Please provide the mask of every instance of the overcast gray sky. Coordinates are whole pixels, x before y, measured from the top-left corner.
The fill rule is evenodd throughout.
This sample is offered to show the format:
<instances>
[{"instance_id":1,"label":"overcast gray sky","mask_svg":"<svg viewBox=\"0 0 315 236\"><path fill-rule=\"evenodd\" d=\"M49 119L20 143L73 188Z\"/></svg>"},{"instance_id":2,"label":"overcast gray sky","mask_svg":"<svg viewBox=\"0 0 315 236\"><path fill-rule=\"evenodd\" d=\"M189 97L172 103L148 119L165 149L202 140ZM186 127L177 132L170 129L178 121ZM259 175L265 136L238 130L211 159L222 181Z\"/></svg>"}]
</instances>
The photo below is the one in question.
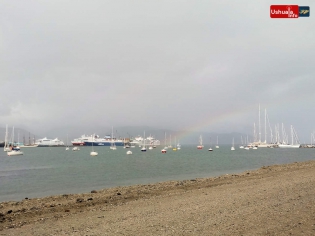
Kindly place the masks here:
<instances>
[{"instance_id":1,"label":"overcast gray sky","mask_svg":"<svg viewBox=\"0 0 315 236\"><path fill-rule=\"evenodd\" d=\"M293 124L301 139L309 140L310 133L315 130L315 92L315 23L312 11L312 1L294 1L298 5L310 6L312 15L308 18L288 19L271 19L269 15L270 4L288 4L288 1L205 1L123 0L107 1L103 0L83 1L72 0L36 1L24 1L0 0L0 126L8 124L48 136L51 129L81 125L83 134L91 127L139 126L143 125L166 129L208 132L237 132L252 133L253 123L258 123L258 105L266 109L272 126L283 121L289 130L289 124Z\"/></svg>"}]
</instances>

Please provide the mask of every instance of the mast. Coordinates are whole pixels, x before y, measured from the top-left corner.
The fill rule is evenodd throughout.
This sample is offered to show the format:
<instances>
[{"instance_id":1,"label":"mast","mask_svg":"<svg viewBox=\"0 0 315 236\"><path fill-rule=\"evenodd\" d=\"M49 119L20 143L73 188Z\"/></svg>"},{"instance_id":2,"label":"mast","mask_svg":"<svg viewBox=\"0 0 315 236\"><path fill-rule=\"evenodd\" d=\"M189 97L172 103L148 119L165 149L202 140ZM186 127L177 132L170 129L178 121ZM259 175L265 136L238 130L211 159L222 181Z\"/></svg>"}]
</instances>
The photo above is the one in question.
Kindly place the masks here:
<instances>
[{"instance_id":1,"label":"mast","mask_svg":"<svg viewBox=\"0 0 315 236\"><path fill-rule=\"evenodd\" d=\"M8 125L6 125L5 141L4 150L5 152L7 147L8 141Z\"/></svg>"},{"instance_id":2,"label":"mast","mask_svg":"<svg viewBox=\"0 0 315 236\"><path fill-rule=\"evenodd\" d=\"M259 105L259 143L261 143L261 131L260 118L260 103Z\"/></svg>"},{"instance_id":3,"label":"mast","mask_svg":"<svg viewBox=\"0 0 315 236\"><path fill-rule=\"evenodd\" d=\"M266 114L266 107L265 109L265 143L267 143L267 126L266 119L267 115L266 117L267 112Z\"/></svg>"},{"instance_id":4,"label":"mast","mask_svg":"<svg viewBox=\"0 0 315 236\"><path fill-rule=\"evenodd\" d=\"M13 125L12 138L12 147L14 147L14 127Z\"/></svg>"},{"instance_id":5,"label":"mast","mask_svg":"<svg viewBox=\"0 0 315 236\"><path fill-rule=\"evenodd\" d=\"M293 145L293 126L291 124L291 145Z\"/></svg>"},{"instance_id":6,"label":"mast","mask_svg":"<svg viewBox=\"0 0 315 236\"><path fill-rule=\"evenodd\" d=\"M166 146L166 131L165 133L165 148Z\"/></svg>"}]
</instances>

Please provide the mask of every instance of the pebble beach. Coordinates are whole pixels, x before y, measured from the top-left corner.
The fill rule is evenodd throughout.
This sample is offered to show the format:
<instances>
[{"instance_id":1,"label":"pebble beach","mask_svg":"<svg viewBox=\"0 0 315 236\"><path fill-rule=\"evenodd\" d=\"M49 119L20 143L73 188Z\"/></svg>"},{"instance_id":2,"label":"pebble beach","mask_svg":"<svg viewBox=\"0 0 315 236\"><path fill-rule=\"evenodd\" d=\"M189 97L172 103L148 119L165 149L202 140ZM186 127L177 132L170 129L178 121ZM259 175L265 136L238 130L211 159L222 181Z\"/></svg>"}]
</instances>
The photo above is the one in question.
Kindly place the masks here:
<instances>
[{"instance_id":1,"label":"pebble beach","mask_svg":"<svg viewBox=\"0 0 315 236\"><path fill-rule=\"evenodd\" d=\"M77 194L66 194L41 198L25 199L21 201L4 202L0 203L0 235L315 235L315 161L307 161L281 165L264 166L257 170L219 176L211 178L201 178L178 181L172 181L143 185L110 188L101 190L91 189L91 193Z\"/></svg>"}]
</instances>

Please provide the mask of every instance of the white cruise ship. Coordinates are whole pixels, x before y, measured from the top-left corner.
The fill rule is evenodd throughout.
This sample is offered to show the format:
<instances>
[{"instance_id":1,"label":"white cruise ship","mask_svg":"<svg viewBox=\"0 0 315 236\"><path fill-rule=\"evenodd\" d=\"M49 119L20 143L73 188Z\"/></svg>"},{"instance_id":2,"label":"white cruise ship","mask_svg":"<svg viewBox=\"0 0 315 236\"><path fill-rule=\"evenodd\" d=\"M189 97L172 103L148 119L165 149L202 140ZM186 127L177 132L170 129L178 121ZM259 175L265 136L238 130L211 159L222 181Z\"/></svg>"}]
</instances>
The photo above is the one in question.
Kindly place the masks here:
<instances>
[{"instance_id":1,"label":"white cruise ship","mask_svg":"<svg viewBox=\"0 0 315 236\"><path fill-rule=\"evenodd\" d=\"M130 143L131 144L142 145L146 144L145 145L151 146L149 145L153 146L157 146L160 145L160 141L156 139L152 136L151 135L149 136L145 139L143 137L139 136L135 137Z\"/></svg>"},{"instance_id":2,"label":"white cruise ship","mask_svg":"<svg viewBox=\"0 0 315 236\"><path fill-rule=\"evenodd\" d=\"M35 145L38 145L38 147L60 147L65 146L63 141L62 141L57 138L53 139L48 139L46 136L45 138L36 140Z\"/></svg>"}]
</instances>

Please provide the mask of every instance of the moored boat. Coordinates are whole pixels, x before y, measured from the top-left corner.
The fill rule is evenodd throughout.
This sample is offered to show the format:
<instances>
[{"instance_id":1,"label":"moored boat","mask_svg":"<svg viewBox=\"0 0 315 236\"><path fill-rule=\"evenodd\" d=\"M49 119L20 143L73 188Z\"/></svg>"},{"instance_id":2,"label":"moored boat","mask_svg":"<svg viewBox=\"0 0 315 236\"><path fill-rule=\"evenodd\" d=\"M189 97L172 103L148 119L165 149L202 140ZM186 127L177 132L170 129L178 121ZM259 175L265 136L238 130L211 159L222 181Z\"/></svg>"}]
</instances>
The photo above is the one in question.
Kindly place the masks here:
<instances>
[{"instance_id":1,"label":"moored boat","mask_svg":"<svg viewBox=\"0 0 315 236\"><path fill-rule=\"evenodd\" d=\"M197 149L202 149L203 147L202 141L202 137L200 134L199 141L199 146L198 144Z\"/></svg>"}]
</instances>

